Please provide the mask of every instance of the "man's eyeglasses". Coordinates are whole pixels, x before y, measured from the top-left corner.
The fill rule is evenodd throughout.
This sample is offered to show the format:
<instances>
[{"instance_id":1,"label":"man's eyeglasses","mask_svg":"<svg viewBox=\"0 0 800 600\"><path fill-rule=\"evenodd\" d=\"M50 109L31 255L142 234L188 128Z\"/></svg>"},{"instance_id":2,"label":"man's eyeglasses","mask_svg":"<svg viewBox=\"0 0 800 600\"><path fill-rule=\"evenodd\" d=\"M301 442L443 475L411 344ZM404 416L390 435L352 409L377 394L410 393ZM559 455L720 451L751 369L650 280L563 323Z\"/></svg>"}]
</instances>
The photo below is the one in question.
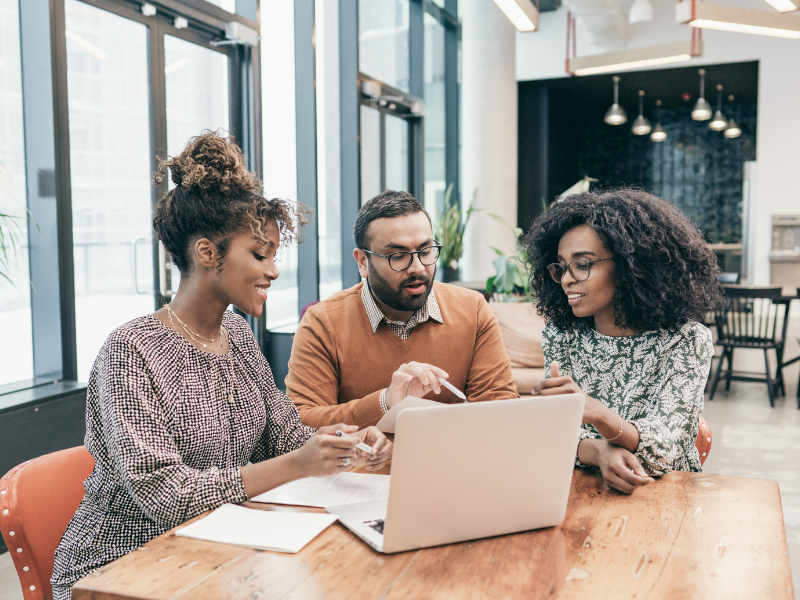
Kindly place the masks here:
<instances>
[{"instance_id":1,"label":"man's eyeglasses","mask_svg":"<svg viewBox=\"0 0 800 600\"><path fill-rule=\"evenodd\" d=\"M594 260L576 260L564 265L557 263L552 263L547 266L549 273L555 282L560 283L564 275L567 270L576 281L585 281L590 275L590 266L595 263L613 259L611 256L610 258Z\"/></svg>"},{"instance_id":2,"label":"man's eyeglasses","mask_svg":"<svg viewBox=\"0 0 800 600\"><path fill-rule=\"evenodd\" d=\"M361 250L369 254L384 258L388 260L390 268L395 271L403 271L409 268L413 261L415 255L417 255L422 265L427 266L435 264L439 258L440 250L442 246L437 244L425 247L418 251L414 252L403 251L385 255L370 251L362 248Z\"/></svg>"}]
</instances>

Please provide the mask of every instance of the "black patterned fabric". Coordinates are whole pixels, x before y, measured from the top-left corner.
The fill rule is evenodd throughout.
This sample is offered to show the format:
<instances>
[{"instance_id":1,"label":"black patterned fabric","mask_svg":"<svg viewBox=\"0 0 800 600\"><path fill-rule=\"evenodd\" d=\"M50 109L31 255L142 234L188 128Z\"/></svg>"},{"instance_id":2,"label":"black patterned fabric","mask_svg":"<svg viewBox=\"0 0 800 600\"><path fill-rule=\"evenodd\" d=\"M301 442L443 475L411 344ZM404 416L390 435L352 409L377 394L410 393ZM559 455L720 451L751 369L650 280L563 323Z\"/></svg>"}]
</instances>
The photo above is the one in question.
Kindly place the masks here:
<instances>
[{"instance_id":1,"label":"black patterned fabric","mask_svg":"<svg viewBox=\"0 0 800 600\"><path fill-rule=\"evenodd\" d=\"M294 404L276 388L271 371L244 319L227 311L222 321L230 337L230 356L204 353L153 316L140 317L115 330L105 342L93 366L88 385L85 442L97 465L84 484L86 494L57 548L52 580L55 600L68 600L71 586L82 577L196 515L226 503L239 503L248 499L240 476L240 466L278 456L302 446L315 430L302 425Z\"/></svg>"},{"instance_id":2,"label":"black patterned fabric","mask_svg":"<svg viewBox=\"0 0 800 600\"><path fill-rule=\"evenodd\" d=\"M570 376L586 394L600 401L635 426L639 430L640 442L635 455L649 475L662 476L672 470L701 471L699 455L695 445L704 398L704 388L710 369L713 347L711 332L703 325L693 321L675 329L652 331L628 337L612 337L603 335L583 323L574 329L562 331L550 322L541 335L546 368L546 377L550 377L549 366L553 360L558 362L561 376ZM591 424L583 424L579 439L604 439ZM583 466L576 458L576 465Z\"/></svg>"}]
</instances>

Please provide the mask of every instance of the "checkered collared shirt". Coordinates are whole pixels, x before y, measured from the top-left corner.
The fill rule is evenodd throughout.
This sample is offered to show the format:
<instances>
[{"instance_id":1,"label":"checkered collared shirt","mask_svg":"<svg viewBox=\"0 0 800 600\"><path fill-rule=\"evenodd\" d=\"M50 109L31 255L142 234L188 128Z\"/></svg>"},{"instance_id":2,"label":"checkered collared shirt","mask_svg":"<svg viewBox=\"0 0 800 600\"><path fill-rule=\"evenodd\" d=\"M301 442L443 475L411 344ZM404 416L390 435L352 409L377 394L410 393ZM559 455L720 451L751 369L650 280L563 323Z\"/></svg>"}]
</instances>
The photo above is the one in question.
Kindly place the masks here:
<instances>
[{"instance_id":1,"label":"checkered collared shirt","mask_svg":"<svg viewBox=\"0 0 800 600\"><path fill-rule=\"evenodd\" d=\"M368 282L364 280L361 297L367 313L373 334L375 333L381 322L385 321L388 328L404 341L408 339L414 327L432 318L439 323L444 323L433 287L425 304L412 315L408 322L396 321L389 320L378 307L370 290ZM380 406L385 414L388 410L386 399L387 388L380 393Z\"/></svg>"}]
</instances>

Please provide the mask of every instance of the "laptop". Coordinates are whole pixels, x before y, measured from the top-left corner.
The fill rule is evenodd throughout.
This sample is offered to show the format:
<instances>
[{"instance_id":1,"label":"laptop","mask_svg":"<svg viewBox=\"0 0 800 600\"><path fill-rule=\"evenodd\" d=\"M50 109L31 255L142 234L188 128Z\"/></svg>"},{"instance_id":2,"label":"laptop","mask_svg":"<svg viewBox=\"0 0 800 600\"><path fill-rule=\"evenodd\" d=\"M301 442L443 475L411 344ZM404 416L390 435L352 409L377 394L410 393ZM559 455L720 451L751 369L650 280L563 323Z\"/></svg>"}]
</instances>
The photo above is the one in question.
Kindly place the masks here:
<instances>
[{"instance_id":1,"label":"laptop","mask_svg":"<svg viewBox=\"0 0 800 600\"><path fill-rule=\"evenodd\" d=\"M585 399L581 394L561 395L408 409L401 412L397 419L388 499L326 508L355 534L377 551L387 554L558 525L565 517Z\"/></svg>"}]
</instances>

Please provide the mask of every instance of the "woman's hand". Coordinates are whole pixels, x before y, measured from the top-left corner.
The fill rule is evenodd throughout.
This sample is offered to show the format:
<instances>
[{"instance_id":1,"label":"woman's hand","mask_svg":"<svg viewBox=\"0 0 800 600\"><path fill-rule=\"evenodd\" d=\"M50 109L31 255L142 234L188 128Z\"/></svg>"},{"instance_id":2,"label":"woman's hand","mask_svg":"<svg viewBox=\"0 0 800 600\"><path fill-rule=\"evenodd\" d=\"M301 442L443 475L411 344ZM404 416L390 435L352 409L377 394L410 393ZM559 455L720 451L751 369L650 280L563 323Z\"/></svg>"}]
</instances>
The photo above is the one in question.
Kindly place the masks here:
<instances>
[{"instance_id":1,"label":"woman's hand","mask_svg":"<svg viewBox=\"0 0 800 600\"><path fill-rule=\"evenodd\" d=\"M653 483L654 479L647 474L635 456L625 448L602 442L598 448L598 456L597 465L600 469L606 484L610 487L626 494L631 494L637 487Z\"/></svg>"},{"instance_id":2,"label":"woman's hand","mask_svg":"<svg viewBox=\"0 0 800 600\"><path fill-rule=\"evenodd\" d=\"M384 467L387 460L391 457L393 449L393 445L383 433L374 426L370 426L355 433L359 440L373 448L373 453L370 454L357 450L361 458L356 462L359 464L366 464L366 468L371 471L378 470Z\"/></svg>"},{"instance_id":3,"label":"woman's hand","mask_svg":"<svg viewBox=\"0 0 800 600\"><path fill-rule=\"evenodd\" d=\"M409 395L421 398L432 390L438 395L442 389L437 377L439 376L445 379L449 377L447 373L441 369L430 364L414 362L413 361L402 365L393 373L391 382L386 395L386 403L389 409Z\"/></svg>"},{"instance_id":4,"label":"woman's hand","mask_svg":"<svg viewBox=\"0 0 800 600\"><path fill-rule=\"evenodd\" d=\"M301 478L306 477L330 475L347 469L359 458L355 446L360 440L357 435L349 435L337 436L335 432L340 431L346 434L354 434L358 428L353 425L338 424L319 428L316 432L300 449L296 450L296 465Z\"/></svg>"},{"instance_id":5,"label":"woman's hand","mask_svg":"<svg viewBox=\"0 0 800 600\"><path fill-rule=\"evenodd\" d=\"M584 413L582 423L598 423L604 410L609 410L601 402L585 393L570 376L561 376L558 362L553 361L550 366L550 378L545 379L536 384L533 388L533 394L545 396L563 394L579 393L583 395L585 399Z\"/></svg>"}]
</instances>

